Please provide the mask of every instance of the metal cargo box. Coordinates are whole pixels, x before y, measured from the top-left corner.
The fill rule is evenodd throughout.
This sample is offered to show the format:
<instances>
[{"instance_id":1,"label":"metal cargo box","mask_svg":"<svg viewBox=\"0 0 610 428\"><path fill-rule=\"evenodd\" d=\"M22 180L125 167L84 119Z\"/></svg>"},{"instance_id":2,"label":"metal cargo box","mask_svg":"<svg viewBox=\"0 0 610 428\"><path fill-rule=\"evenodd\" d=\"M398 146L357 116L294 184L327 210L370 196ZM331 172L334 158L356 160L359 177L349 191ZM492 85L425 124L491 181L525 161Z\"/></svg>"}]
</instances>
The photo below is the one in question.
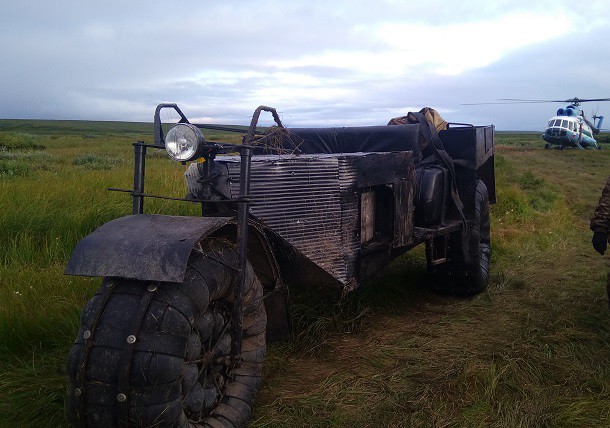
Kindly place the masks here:
<instances>
[{"instance_id":1,"label":"metal cargo box","mask_svg":"<svg viewBox=\"0 0 610 428\"><path fill-rule=\"evenodd\" d=\"M271 232L292 245L298 254L287 254L292 250L278 246L277 258L290 257L289 264L280 262L280 266L290 266L289 272L282 271L288 281L318 283L355 287L362 280L365 273L358 271L356 261L363 256L362 249L377 244L391 249L407 245L411 241L412 221L412 200L414 181L412 152L391 152L387 153L360 153L297 155L262 155L252 157L250 189L252 215L269 228ZM371 192L378 195L374 206L377 210L376 229L370 232L370 222L365 228L365 239L363 243L361 223L361 195L365 193L365 208L371 199ZM239 190L239 157L218 157L216 163L228 167L232 197L236 197Z\"/></svg>"}]
</instances>

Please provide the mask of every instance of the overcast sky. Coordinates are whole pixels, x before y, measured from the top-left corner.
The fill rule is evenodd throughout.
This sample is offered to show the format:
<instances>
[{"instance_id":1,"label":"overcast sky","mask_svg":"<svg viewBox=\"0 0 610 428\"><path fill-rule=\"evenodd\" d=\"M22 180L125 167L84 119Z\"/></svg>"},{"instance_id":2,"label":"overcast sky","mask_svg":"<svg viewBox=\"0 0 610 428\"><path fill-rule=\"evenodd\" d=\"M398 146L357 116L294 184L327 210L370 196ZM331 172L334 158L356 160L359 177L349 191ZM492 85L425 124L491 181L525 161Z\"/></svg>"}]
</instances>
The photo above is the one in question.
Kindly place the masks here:
<instances>
[{"instance_id":1,"label":"overcast sky","mask_svg":"<svg viewBox=\"0 0 610 428\"><path fill-rule=\"evenodd\" d=\"M151 121L155 106L161 102L176 102L190 119L215 123L248 123L253 110L260 104L276 107L286 126L368 125L385 124L389 119L426 106L436 108L448 121L495 125L500 130L542 130L546 122L562 104L526 104L466 106L462 103L493 102L501 98L553 99L610 97L610 7L606 1L436 0L318 1L314 0L212 1L12 1L4 0L0 12L0 118L24 118ZM585 112L610 115L610 102L584 104Z\"/></svg>"}]
</instances>

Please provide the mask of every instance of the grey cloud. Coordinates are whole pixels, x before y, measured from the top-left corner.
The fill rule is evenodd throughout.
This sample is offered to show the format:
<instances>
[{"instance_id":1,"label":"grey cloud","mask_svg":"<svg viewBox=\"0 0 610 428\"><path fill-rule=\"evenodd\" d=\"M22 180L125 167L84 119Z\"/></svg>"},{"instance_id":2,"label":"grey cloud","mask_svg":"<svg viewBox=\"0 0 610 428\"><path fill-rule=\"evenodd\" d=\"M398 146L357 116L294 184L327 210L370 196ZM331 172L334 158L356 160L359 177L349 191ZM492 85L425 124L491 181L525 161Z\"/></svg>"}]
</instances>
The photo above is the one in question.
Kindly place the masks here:
<instances>
[{"instance_id":1,"label":"grey cloud","mask_svg":"<svg viewBox=\"0 0 610 428\"><path fill-rule=\"evenodd\" d=\"M473 20L500 15L513 7L572 8L586 21L596 16L568 2L546 2L534 7L525 1L483 2L479 5L432 0L434 3L339 1L320 7L307 2L261 2L233 1L221 3L185 2L178 8L170 4L145 1L90 3L60 1L52 2L15 2L4 6L0 24L0 57L0 117L24 118L150 120L157 102L176 101L195 117L211 117L218 121L246 123L255 106L275 101L255 98L256 89L277 87L276 75L280 72L312 76L329 88L345 90L346 96L322 102L295 98L276 106L288 123L297 126L317 124L383 124L396 112L428 105L438 109L455 122L495 123L499 129L539 129L555 109L555 105L463 106L467 102L491 102L499 98L538 98L605 97L610 67L607 43L610 35L605 27L523 49L487 67L452 76L430 75L422 65L417 76L385 78L340 66L309 65L278 68L275 63L327 51L380 51L384 46L373 36L377 23L388 22L447 24L455 20ZM416 34L406 36L403 43L426 43L424 35ZM211 72L233 79L209 81L201 76ZM585 10L599 11L601 2L592 1Z\"/></svg>"}]
</instances>

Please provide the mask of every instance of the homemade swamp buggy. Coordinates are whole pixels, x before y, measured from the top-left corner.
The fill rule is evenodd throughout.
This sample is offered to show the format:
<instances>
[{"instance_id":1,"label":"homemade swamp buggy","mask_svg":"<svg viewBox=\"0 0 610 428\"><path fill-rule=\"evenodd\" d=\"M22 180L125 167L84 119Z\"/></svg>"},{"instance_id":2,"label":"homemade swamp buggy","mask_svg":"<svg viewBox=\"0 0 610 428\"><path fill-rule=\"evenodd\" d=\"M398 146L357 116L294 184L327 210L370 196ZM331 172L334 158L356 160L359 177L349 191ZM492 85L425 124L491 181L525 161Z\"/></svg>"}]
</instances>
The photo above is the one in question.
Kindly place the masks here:
<instances>
[{"instance_id":1,"label":"homemade swamp buggy","mask_svg":"<svg viewBox=\"0 0 610 428\"><path fill-rule=\"evenodd\" d=\"M394 125L362 127L285 129L274 109L261 106L255 112L241 145L206 142L198 124L193 126L175 104L158 105L154 125L154 144L134 142L134 187L126 191L133 197L133 214L102 225L75 247L66 270L66 274L103 277L102 285L83 310L78 336L68 358L69 385L68 418L75 426L170 426L241 427L247 423L259 384L267 340L290 339L291 331L286 283L302 286L329 286L352 291L391 260L419 244L425 244L430 286L454 295L473 295L485 289L488 280L490 249L489 204L495 201L493 127L440 123L438 133L430 109L391 121ZM146 152L153 149L165 149L173 159L190 164L185 173L188 195L182 200L202 205L201 218L144 214L144 199L163 196L144 193ZM164 109L176 110L181 119L165 136L159 114ZM269 111L277 124L261 133L256 130L260 112Z\"/></svg>"}]
</instances>

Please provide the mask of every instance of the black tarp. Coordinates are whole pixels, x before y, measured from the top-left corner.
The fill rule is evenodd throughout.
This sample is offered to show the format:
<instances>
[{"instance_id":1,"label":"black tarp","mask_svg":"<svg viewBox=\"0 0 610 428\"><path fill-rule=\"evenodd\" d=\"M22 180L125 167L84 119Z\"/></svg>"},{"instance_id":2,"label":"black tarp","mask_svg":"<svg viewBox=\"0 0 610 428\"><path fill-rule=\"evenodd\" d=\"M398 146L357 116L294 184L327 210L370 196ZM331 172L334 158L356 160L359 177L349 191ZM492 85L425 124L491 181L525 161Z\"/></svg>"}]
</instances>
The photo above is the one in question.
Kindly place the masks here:
<instances>
[{"instance_id":1,"label":"black tarp","mask_svg":"<svg viewBox=\"0 0 610 428\"><path fill-rule=\"evenodd\" d=\"M281 143L283 149L297 153L313 154L318 153L340 153L373 152L412 151L415 159L419 158L421 153L418 143L419 124L408 124L404 125L378 126L328 128L288 128L284 134Z\"/></svg>"}]
</instances>

